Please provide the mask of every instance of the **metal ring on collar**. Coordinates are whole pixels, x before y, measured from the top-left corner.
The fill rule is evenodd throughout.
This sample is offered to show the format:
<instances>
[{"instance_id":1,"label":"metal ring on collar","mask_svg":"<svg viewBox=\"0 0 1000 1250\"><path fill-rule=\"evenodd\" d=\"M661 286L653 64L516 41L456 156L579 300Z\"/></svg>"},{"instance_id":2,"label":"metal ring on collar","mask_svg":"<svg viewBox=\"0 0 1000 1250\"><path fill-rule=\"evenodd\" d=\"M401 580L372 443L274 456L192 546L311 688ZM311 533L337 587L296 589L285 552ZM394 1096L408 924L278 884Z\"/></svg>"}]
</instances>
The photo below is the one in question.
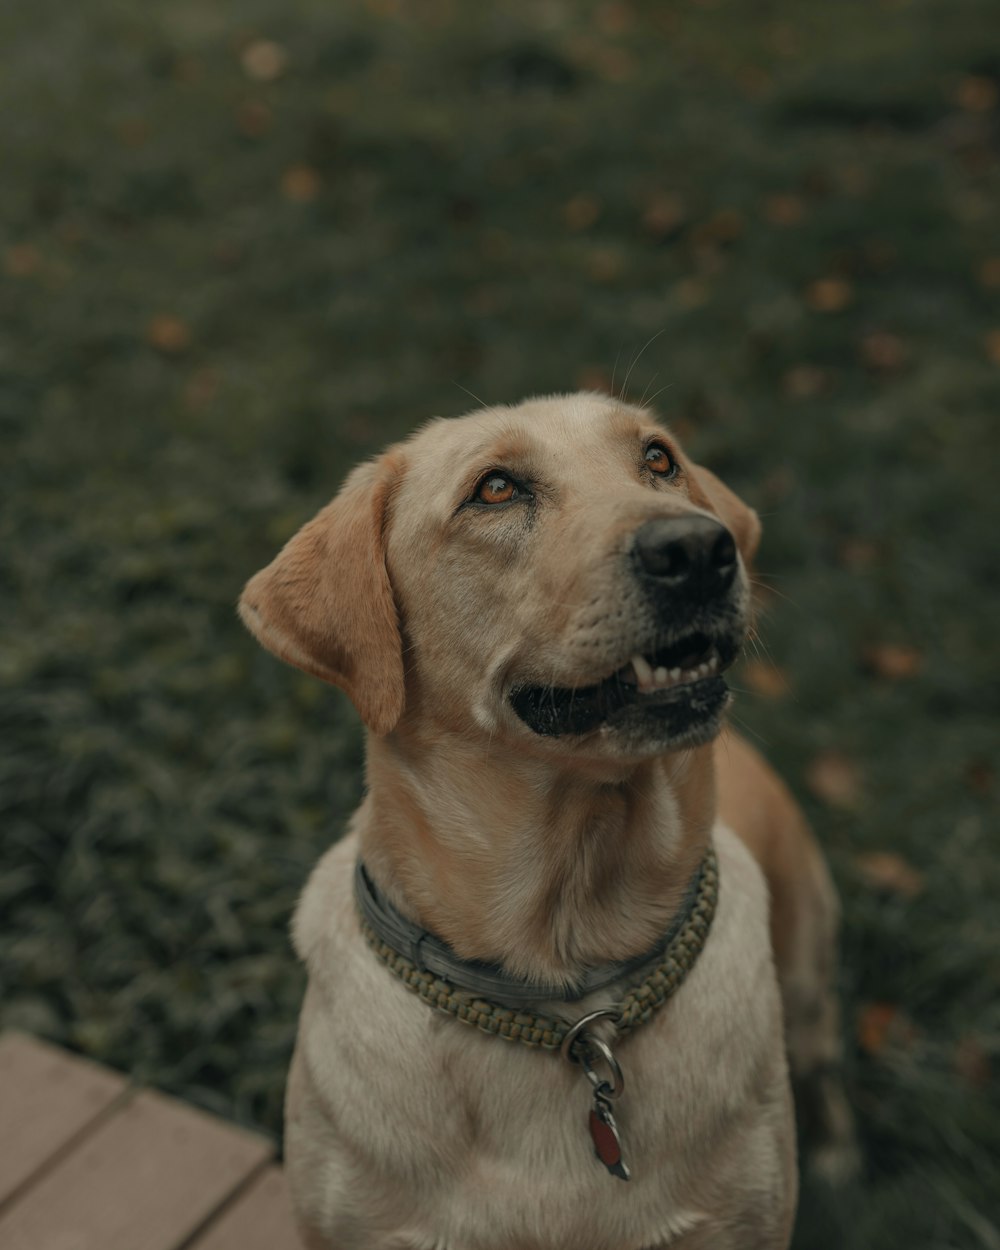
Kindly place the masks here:
<instances>
[{"instance_id":1,"label":"metal ring on collar","mask_svg":"<svg viewBox=\"0 0 1000 1250\"><path fill-rule=\"evenodd\" d=\"M581 1059L574 1054L574 1046L588 1025L601 1018L618 1018L619 1012L615 1009L601 1009L586 1014L569 1026L561 1044L560 1051L563 1058L572 1063L580 1063ZM588 1038L593 1041L598 1039Z\"/></svg>"},{"instance_id":2,"label":"metal ring on collar","mask_svg":"<svg viewBox=\"0 0 1000 1250\"><path fill-rule=\"evenodd\" d=\"M611 1075L611 1082L601 1079L593 1066L591 1053L585 1052L581 1061L584 1071L594 1090L596 1097L611 1100L616 1099L624 1092L625 1082L622 1070L611 1048L603 1040L587 1034L587 1046L593 1049L607 1065Z\"/></svg>"}]
</instances>

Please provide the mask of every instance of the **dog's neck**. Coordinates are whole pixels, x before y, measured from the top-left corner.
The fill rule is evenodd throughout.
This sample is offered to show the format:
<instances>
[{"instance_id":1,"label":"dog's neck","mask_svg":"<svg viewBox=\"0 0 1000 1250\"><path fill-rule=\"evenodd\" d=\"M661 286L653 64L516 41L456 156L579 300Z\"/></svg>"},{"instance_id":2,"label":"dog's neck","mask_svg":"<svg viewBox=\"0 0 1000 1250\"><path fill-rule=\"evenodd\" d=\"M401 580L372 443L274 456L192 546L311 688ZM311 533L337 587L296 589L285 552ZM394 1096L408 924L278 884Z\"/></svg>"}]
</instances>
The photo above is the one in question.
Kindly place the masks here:
<instances>
[{"instance_id":1,"label":"dog's neck","mask_svg":"<svg viewBox=\"0 0 1000 1250\"><path fill-rule=\"evenodd\" d=\"M491 745L438 733L431 739L399 733L369 742L369 795L358 816L362 856L379 885L401 911L446 941L460 957L498 963L513 975L546 981L572 979L585 968L642 954L668 928L704 853L715 814L715 787L711 744L603 775L530 757L495 742Z\"/></svg>"}]
</instances>

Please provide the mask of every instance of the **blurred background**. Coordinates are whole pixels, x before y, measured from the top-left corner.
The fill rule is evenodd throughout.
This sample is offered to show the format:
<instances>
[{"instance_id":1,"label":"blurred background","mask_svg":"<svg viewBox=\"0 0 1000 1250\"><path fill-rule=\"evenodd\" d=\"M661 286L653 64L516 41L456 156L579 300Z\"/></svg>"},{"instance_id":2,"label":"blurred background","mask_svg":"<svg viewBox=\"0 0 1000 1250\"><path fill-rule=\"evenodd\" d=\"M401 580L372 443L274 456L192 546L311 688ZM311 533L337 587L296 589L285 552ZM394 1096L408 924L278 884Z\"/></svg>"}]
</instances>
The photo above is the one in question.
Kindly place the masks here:
<instances>
[{"instance_id":1,"label":"blurred background","mask_svg":"<svg viewBox=\"0 0 1000 1250\"><path fill-rule=\"evenodd\" d=\"M0 1023L33 1031L275 1135L302 983L286 933L301 884L360 797L363 738L344 697L259 652L233 615L239 587L332 492L349 466L433 415L580 386L649 397L686 443L760 510L766 529L759 565L765 651L747 656L737 677L736 719L787 776L813 818L842 890L847 1079L865 1143L865 1175L846 1199L805 1184L796 1247L1000 1248L1000 859L997 852L997 464L1000 387L1000 13L994 0L563 0L475 5L453 0L147 0L0 6L0 849Z\"/></svg>"}]
</instances>

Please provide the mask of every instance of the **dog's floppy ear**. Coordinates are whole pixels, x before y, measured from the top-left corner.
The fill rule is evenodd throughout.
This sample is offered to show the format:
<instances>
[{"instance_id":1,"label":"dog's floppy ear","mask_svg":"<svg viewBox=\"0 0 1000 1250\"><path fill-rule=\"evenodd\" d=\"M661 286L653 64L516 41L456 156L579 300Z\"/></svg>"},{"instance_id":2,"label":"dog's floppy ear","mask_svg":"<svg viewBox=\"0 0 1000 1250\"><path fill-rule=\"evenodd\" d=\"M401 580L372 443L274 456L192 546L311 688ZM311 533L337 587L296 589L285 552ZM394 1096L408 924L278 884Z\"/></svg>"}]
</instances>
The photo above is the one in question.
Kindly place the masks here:
<instances>
[{"instance_id":1,"label":"dog's floppy ear","mask_svg":"<svg viewBox=\"0 0 1000 1250\"><path fill-rule=\"evenodd\" d=\"M713 473L704 467L688 463L693 486L691 492L694 502L710 507L724 523L733 535L745 563L749 567L758 548L761 535L761 525L757 513L745 503Z\"/></svg>"},{"instance_id":2,"label":"dog's floppy ear","mask_svg":"<svg viewBox=\"0 0 1000 1250\"><path fill-rule=\"evenodd\" d=\"M402 712L404 697L402 646L396 606L385 562L384 534L389 496L402 470L402 456L391 452L352 471L338 495L291 538L274 560L247 582L237 609L244 623L263 646L288 663L342 688L351 698L368 728L381 735L392 731Z\"/></svg>"}]
</instances>

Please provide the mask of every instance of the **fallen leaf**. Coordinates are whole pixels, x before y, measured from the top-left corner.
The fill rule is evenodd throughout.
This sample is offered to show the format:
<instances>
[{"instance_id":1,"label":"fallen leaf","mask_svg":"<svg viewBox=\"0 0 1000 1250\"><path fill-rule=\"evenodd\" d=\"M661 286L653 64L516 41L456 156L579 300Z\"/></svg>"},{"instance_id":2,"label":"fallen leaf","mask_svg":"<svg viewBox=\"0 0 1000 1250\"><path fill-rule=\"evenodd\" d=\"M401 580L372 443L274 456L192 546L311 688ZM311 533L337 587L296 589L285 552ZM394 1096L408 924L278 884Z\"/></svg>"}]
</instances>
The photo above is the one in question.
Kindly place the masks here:
<instances>
[{"instance_id":1,"label":"fallen leaf","mask_svg":"<svg viewBox=\"0 0 1000 1250\"><path fill-rule=\"evenodd\" d=\"M862 783L860 770L857 764L843 752L833 748L818 752L807 767L805 775L806 785L813 794L828 806L842 810L855 810L861 801Z\"/></svg>"},{"instance_id":2,"label":"fallen leaf","mask_svg":"<svg viewBox=\"0 0 1000 1250\"><path fill-rule=\"evenodd\" d=\"M144 145L148 140L150 133L149 125L144 119L132 118L122 122L118 129L119 137L124 144L131 147L139 147Z\"/></svg>"},{"instance_id":3,"label":"fallen leaf","mask_svg":"<svg viewBox=\"0 0 1000 1250\"><path fill-rule=\"evenodd\" d=\"M276 79L284 73L288 64L288 54L284 47L275 41L267 40L255 40L244 48L241 57L241 64L247 76L256 80L268 82Z\"/></svg>"},{"instance_id":4,"label":"fallen leaf","mask_svg":"<svg viewBox=\"0 0 1000 1250\"><path fill-rule=\"evenodd\" d=\"M956 103L964 110L977 113L990 111L997 105L1000 94L997 84L990 78L982 75L970 75L960 81L955 93Z\"/></svg>"},{"instance_id":5,"label":"fallen leaf","mask_svg":"<svg viewBox=\"0 0 1000 1250\"><path fill-rule=\"evenodd\" d=\"M729 244L736 241L744 233L745 223L741 214L736 209L725 209L715 213L712 217L696 226L691 233L692 242L699 247Z\"/></svg>"},{"instance_id":6,"label":"fallen leaf","mask_svg":"<svg viewBox=\"0 0 1000 1250\"><path fill-rule=\"evenodd\" d=\"M898 853L883 851L873 851L860 854L855 857L855 864L863 880L870 888L898 895L909 900L917 898L925 888L924 875Z\"/></svg>"},{"instance_id":7,"label":"fallen leaf","mask_svg":"<svg viewBox=\"0 0 1000 1250\"><path fill-rule=\"evenodd\" d=\"M923 653L917 648L911 645L886 642L869 644L863 648L862 659L864 666L875 675L893 681L914 677L923 667L924 659Z\"/></svg>"},{"instance_id":8,"label":"fallen leaf","mask_svg":"<svg viewBox=\"0 0 1000 1250\"><path fill-rule=\"evenodd\" d=\"M992 1071L990 1057L981 1040L969 1034L959 1040L955 1048L954 1063L956 1073L969 1084L977 1088L982 1088L991 1083Z\"/></svg>"},{"instance_id":9,"label":"fallen leaf","mask_svg":"<svg viewBox=\"0 0 1000 1250\"><path fill-rule=\"evenodd\" d=\"M815 280L806 290L805 299L808 306L817 312L840 312L852 302L854 294L852 285L844 279L833 277L827 277Z\"/></svg>"},{"instance_id":10,"label":"fallen leaf","mask_svg":"<svg viewBox=\"0 0 1000 1250\"><path fill-rule=\"evenodd\" d=\"M883 1002L863 1004L858 1010L856 1027L858 1042L865 1052L873 1056L879 1055L890 1045L899 1048L909 1047L915 1037L915 1030L911 1021L896 1005Z\"/></svg>"},{"instance_id":11,"label":"fallen leaf","mask_svg":"<svg viewBox=\"0 0 1000 1250\"><path fill-rule=\"evenodd\" d=\"M624 82L633 77L635 65L633 59L624 49L613 47L601 46L595 59L597 71L605 80L613 82Z\"/></svg>"},{"instance_id":12,"label":"fallen leaf","mask_svg":"<svg viewBox=\"0 0 1000 1250\"><path fill-rule=\"evenodd\" d=\"M282 192L287 199L295 203L309 203L317 198L320 188L320 178L317 172L309 166L302 164L295 164L286 169L282 177L281 184Z\"/></svg>"},{"instance_id":13,"label":"fallen leaf","mask_svg":"<svg viewBox=\"0 0 1000 1250\"><path fill-rule=\"evenodd\" d=\"M657 238L662 238L676 231L685 222L687 214L682 200L674 194L662 193L654 196L647 204L642 217L642 223L647 232Z\"/></svg>"},{"instance_id":14,"label":"fallen leaf","mask_svg":"<svg viewBox=\"0 0 1000 1250\"><path fill-rule=\"evenodd\" d=\"M994 783L994 772L990 762L984 759L974 759L969 761L965 771L965 777L967 785L973 792L985 797L991 793Z\"/></svg>"},{"instance_id":15,"label":"fallen leaf","mask_svg":"<svg viewBox=\"0 0 1000 1250\"><path fill-rule=\"evenodd\" d=\"M612 2L601 4L595 15L597 26L603 33L611 35L621 34L631 29L634 22L634 14L632 6L619 0L612 0Z\"/></svg>"},{"instance_id":16,"label":"fallen leaf","mask_svg":"<svg viewBox=\"0 0 1000 1250\"><path fill-rule=\"evenodd\" d=\"M691 309L702 306L711 299L711 290L705 282L695 278L685 278L674 284L673 291L678 302L684 309Z\"/></svg>"},{"instance_id":17,"label":"fallen leaf","mask_svg":"<svg viewBox=\"0 0 1000 1250\"><path fill-rule=\"evenodd\" d=\"M987 332L985 342L987 354L990 360L996 364L1000 364L1000 327Z\"/></svg>"},{"instance_id":18,"label":"fallen leaf","mask_svg":"<svg viewBox=\"0 0 1000 1250\"><path fill-rule=\"evenodd\" d=\"M601 247L592 250L589 257L588 268L591 276L597 281L603 283L610 283L620 277L624 269L624 259L620 250L612 247Z\"/></svg>"},{"instance_id":19,"label":"fallen leaf","mask_svg":"<svg viewBox=\"0 0 1000 1250\"><path fill-rule=\"evenodd\" d=\"M760 659L746 662L742 670L743 679L753 691L766 698L774 700L786 697L790 694L790 685L784 672L776 666Z\"/></svg>"},{"instance_id":20,"label":"fallen leaf","mask_svg":"<svg viewBox=\"0 0 1000 1250\"><path fill-rule=\"evenodd\" d=\"M795 366L785 374L782 383L785 394L792 399L802 399L811 398L820 394L827 389L829 378L828 371L816 366L805 364Z\"/></svg>"},{"instance_id":21,"label":"fallen leaf","mask_svg":"<svg viewBox=\"0 0 1000 1250\"><path fill-rule=\"evenodd\" d=\"M563 212L564 221L569 229L575 231L585 230L594 225L601 215L602 209L601 201L595 196L586 193L582 193L575 196L564 205Z\"/></svg>"},{"instance_id":22,"label":"fallen leaf","mask_svg":"<svg viewBox=\"0 0 1000 1250\"><path fill-rule=\"evenodd\" d=\"M907 350L902 340L895 335L884 331L873 331L865 336L861 343L860 351L863 363L875 372L890 373L899 371L905 364L907 359Z\"/></svg>"},{"instance_id":23,"label":"fallen leaf","mask_svg":"<svg viewBox=\"0 0 1000 1250\"><path fill-rule=\"evenodd\" d=\"M197 409L206 406L214 399L218 389L218 375L214 370L207 368L199 370L193 374L186 384L184 393L187 404L192 408Z\"/></svg>"},{"instance_id":24,"label":"fallen leaf","mask_svg":"<svg viewBox=\"0 0 1000 1250\"><path fill-rule=\"evenodd\" d=\"M170 314L158 314L149 321L146 331L147 342L158 351L170 355L181 353L190 345L191 335L189 328L180 318Z\"/></svg>"},{"instance_id":25,"label":"fallen leaf","mask_svg":"<svg viewBox=\"0 0 1000 1250\"><path fill-rule=\"evenodd\" d=\"M767 197L764 204L764 215L766 220L774 225L782 227L789 227L799 224L805 215L805 203L800 196L790 193L777 193Z\"/></svg>"},{"instance_id":26,"label":"fallen leaf","mask_svg":"<svg viewBox=\"0 0 1000 1250\"><path fill-rule=\"evenodd\" d=\"M4 255L4 268L8 275L15 277L22 277L29 276L37 270L40 264L41 258L39 251L31 244L15 244L7 249Z\"/></svg>"},{"instance_id":27,"label":"fallen leaf","mask_svg":"<svg viewBox=\"0 0 1000 1250\"><path fill-rule=\"evenodd\" d=\"M978 268L978 279L981 285L989 289L1000 289L1000 256L994 256L984 259Z\"/></svg>"},{"instance_id":28,"label":"fallen leaf","mask_svg":"<svg viewBox=\"0 0 1000 1250\"><path fill-rule=\"evenodd\" d=\"M857 571L864 571L871 568L878 560L881 554L881 550L878 544L871 540L859 537L844 539L838 550L838 561L842 567Z\"/></svg>"},{"instance_id":29,"label":"fallen leaf","mask_svg":"<svg viewBox=\"0 0 1000 1250\"><path fill-rule=\"evenodd\" d=\"M240 132L248 138L260 138L270 129L272 117L271 110L260 101L249 100L244 102L236 109L236 123Z\"/></svg>"}]
</instances>

